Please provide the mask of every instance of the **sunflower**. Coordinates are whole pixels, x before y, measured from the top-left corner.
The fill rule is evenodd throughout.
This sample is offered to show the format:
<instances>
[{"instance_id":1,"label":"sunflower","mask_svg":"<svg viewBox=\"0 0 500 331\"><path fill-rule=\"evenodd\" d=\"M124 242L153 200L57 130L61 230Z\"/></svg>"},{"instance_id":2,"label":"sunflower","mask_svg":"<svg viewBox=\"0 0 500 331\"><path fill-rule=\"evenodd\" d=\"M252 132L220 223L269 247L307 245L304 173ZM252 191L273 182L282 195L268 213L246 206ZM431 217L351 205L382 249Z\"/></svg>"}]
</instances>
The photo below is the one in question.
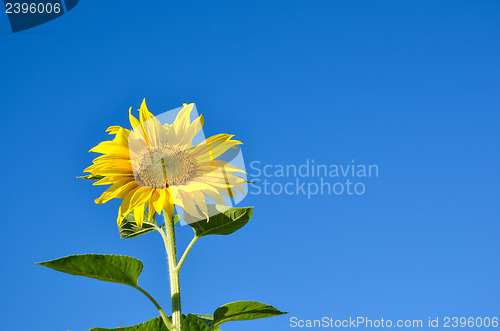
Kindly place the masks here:
<instances>
[{"instance_id":1,"label":"sunflower","mask_svg":"<svg viewBox=\"0 0 500 331\"><path fill-rule=\"evenodd\" d=\"M242 184L248 183L242 177L236 176L235 172L245 173L239 168L219 158L231 148L237 149L241 142L232 139L233 135L219 134L206 139L199 144L193 145L193 139L201 130L204 120L202 115L191 122L190 118L194 104L184 104L172 124L161 124L159 120L149 112L143 99L139 112L139 119L135 118L129 108L130 130L117 126L110 127L105 131L115 136L113 140L101 142L89 151L104 154L92 160L94 164L83 170L95 178L100 178L94 185L111 185L95 202L100 205L114 198L123 199L119 208L117 222L119 226L126 215L133 212L136 224L141 228L145 217L150 221L154 215L163 213L168 220L173 216L175 205L179 206L188 214L196 219L209 218L208 202L213 201L224 206L226 201L223 196L233 197L238 194L237 190L245 194Z\"/></svg>"}]
</instances>

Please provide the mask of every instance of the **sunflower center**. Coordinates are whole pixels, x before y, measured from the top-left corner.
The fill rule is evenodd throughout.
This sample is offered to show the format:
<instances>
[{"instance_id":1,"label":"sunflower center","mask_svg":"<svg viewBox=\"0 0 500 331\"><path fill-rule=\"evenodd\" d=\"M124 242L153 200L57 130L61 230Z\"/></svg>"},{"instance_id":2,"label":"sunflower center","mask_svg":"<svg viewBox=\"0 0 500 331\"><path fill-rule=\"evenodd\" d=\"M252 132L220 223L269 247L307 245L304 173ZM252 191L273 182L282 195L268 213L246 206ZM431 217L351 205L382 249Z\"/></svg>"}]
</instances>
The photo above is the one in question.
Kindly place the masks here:
<instances>
[{"instance_id":1,"label":"sunflower center","mask_svg":"<svg viewBox=\"0 0 500 331\"><path fill-rule=\"evenodd\" d=\"M141 186L153 188L165 188L174 185L178 185L186 183L191 179L196 176L197 170L197 163L194 157L190 155L180 148L176 146L166 146L150 148L141 153L135 161L134 173L136 181Z\"/></svg>"}]
</instances>

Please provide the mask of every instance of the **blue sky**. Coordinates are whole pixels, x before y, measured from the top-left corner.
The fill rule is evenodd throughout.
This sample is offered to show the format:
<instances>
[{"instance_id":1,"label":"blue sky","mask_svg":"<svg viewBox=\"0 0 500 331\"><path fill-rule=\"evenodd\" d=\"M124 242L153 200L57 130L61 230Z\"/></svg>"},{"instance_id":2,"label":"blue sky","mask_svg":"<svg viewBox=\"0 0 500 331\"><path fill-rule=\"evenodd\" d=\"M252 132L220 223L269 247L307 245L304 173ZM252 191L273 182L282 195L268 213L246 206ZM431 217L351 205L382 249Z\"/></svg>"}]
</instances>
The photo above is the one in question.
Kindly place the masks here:
<instances>
[{"instance_id":1,"label":"blue sky","mask_svg":"<svg viewBox=\"0 0 500 331\"><path fill-rule=\"evenodd\" d=\"M60 273L31 264L71 254L90 253L123 254L140 258L146 264L139 282L169 310L169 288L161 238L156 233L133 240L119 240L115 221L119 201L94 205L101 190L75 178L95 157L87 151L108 136L104 131L110 125L128 126L128 107L138 108L144 97L155 115L193 101L205 118L205 134L232 133L242 142L246 163L301 165L309 159L322 164L378 164L379 177L366 179L365 195L344 195L249 195L241 204L255 206L252 221L232 236L203 238L194 247L181 272L183 312L208 313L225 303L237 300L259 300L291 313L283 317L223 325L223 330L290 330L289 318L316 319L326 316L338 319L361 316L376 319L423 319L450 316L498 316L500 291L499 188L500 30L500 1L246 1L118 2L85 0L64 16L31 30L12 34L5 14L0 15L0 106L3 118L2 166L3 229L0 240L2 259L2 330L83 330L97 326L132 325L157 316L154 306L133 288ZM191 229L182 226L177 234L180 247L191 240ZM294 179L270 178L281 183Z\"/></svg>"}]
</instances>

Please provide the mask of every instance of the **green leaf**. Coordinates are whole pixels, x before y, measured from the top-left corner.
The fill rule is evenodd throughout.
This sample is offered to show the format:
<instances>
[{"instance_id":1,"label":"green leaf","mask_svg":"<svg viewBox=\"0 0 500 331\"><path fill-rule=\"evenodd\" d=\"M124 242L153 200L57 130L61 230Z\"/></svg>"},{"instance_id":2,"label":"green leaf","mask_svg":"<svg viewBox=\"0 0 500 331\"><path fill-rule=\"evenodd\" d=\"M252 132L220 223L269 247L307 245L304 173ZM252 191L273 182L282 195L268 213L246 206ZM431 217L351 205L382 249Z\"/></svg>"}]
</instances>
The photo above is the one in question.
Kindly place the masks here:
<instances>
[{"instance_id":1,"label":"green leaf","mask_svg":"<svg viewBox=\"0 0 500 331\"><path fill-rule=\"evenodd\" d=\"M81 176L77 176L77 178L81 179L92 180L99 180L104 178L106 176L94 175L90 174L90 175Z\"/></svg>"},{"instance_id":2,"label":"green leaf","mask_svg":"<svg viewBox=\"0 0 500 331\"><path fill-rule=\"evenodd\" d=\"M109 329L110 328L93 328L89 330L91 331L104 331L109 330L132 331L147 331L145 330L152 331L169 331L167 327L165 325L161 317L156 317L158 318L154 318L149 321L133 326L125 327L121 327Z\"/></svg>"},{"instance_id":3,"label":"green leaf","mask_svg":"<svg viewBox=\"0 0 500 331\"><path fill-rule=\"evenodd\" d=\"M282 312L272 306L253 301L239 301L226 304L216 309L214 313L214 320L212 325L207 331L216 330L217 326L223 323L231 321L235 321L250 320L269 317L277 316L288 313Z\"/></svg>"},{"instance_id":4,"label":"green leaf","mask_svg":"<svg viewBox=\"0 0 500 331\"><path fill-rule=\"evenodd\" d=\"M188 314L182 316L183 331L207 331L211 324L211 315L204 315ZM93 328L89 331L104 331L108 330L133 331L168 331L168 329L165 325L161 317L157 317L150 320L150 321L140 324L128 327L121 327L109 329L107 328ZM200 316L205 316L210 323L209 325L205 324ZM172 317L168 317L170 321Z\"/></svg>"},{"instance_id":5,"label":"green leaf","mask_svg":"<svg viewBox=\"0 0 500 331\"><path fill-rule=\"evenodd\" d=\"M213 318L211 315L204 315L190 314L186 314L188 315L183 315L182 326L183 331L207 331L210 326L211 326ZM200 317L200 316L204 316L205 317Z\"/></svg>"},{"instance_id":6,"label":"green leaf","mask_svg":"<svg viewBox=\"0 0 500 331\"><path fill-rule=\"evenodd\" d=\"M142 228L138 227L135 221L134 215L133 211L125 217L119 227L120 238L125 239L134 238L147 233L155 230L157 225L156 226L155 216L152 217L151 222L144 221ZM148 211L144 211L144 220L148 219Z\"/></svg>"},{"instance_id":7,"label":"green leaf","mask_svg":"<svg viewBox=\"0 0 500 331\"><path fill-rule=\"evenodd\" d=\"M184 214L185 220L194 230L197 237L202 237L208 235L228 235L238 230L248 223L252 215L253 207L237 208L232 208L220 205L208 205L209 213L215 215L207 219L195 222L193 220L187 213Z\"/></svg>"},{"instance_id":8,"label":"green leaf","mask_svg":"<svg viewBox=\"0 0 500 331\"><path fill-rule=\"evenodd\" d=\"M199 320L205 325L208 327L212 325L213 323L213 315L195 314L188 314L187 317L191 316Z\"/></svg>"},{"instance_id":9,"label":"green leaf","mask_svg":"<svg viewBox=\"0 0 500 331\"><path fill-rule=\"evenodd\" d=\"M81 255L73 255L49 261L35 263L58 271L74 275L87 277L109 282L119 283L137 287L138 278L143 268L143 263L139 260L131 257L118 255L86 254Z\"/></svg>"}]
</instances>

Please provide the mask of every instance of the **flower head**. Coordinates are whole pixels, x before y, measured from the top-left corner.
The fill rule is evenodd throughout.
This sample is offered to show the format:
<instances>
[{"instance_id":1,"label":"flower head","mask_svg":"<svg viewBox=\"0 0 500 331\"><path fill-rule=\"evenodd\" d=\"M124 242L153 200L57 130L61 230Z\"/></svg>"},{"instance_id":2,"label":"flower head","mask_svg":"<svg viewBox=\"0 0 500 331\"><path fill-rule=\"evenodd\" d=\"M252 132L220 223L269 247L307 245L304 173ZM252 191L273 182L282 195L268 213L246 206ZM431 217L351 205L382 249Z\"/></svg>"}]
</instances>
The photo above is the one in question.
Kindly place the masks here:
<instances>
[{"instance_id":1,"label":"flower head","mask_svg":"<svg viewBox=\"0 0 500 331\"><path fill-rule=\"evenodd\" d=\"M116 137L110 141L103 141L89 151L104 154L94 159L93 164L83 171L102 178L93 185L111 185L95 202L99 204L104 203L114 198L123 199L119 209L117 222L119 226L125 216L133 211L136 224L141 227L146 216L150 220L156 213L161 214L163 210L168 220L173 216L175 204L182 207L184 212L197 219L208 218L207 198L221 204L226 204L222 194L231 197L238 195L236 189L245 194L242 185L247 183L245 179L236 176L235 172L245 172L239 168L220 159L223 154L243 143L232 139L233 135L225 134L217 134L194 146L193 139L200 131L204 121L201 115L192 122L190 118L194 104L184 104L173 124L161 124L159 120L148 111L144 99L139 110L139 119L135 118L129 108L129 117L132 129L128 130L119 126L112 126L105 130Z\"/></svg>"}]
</instances>

